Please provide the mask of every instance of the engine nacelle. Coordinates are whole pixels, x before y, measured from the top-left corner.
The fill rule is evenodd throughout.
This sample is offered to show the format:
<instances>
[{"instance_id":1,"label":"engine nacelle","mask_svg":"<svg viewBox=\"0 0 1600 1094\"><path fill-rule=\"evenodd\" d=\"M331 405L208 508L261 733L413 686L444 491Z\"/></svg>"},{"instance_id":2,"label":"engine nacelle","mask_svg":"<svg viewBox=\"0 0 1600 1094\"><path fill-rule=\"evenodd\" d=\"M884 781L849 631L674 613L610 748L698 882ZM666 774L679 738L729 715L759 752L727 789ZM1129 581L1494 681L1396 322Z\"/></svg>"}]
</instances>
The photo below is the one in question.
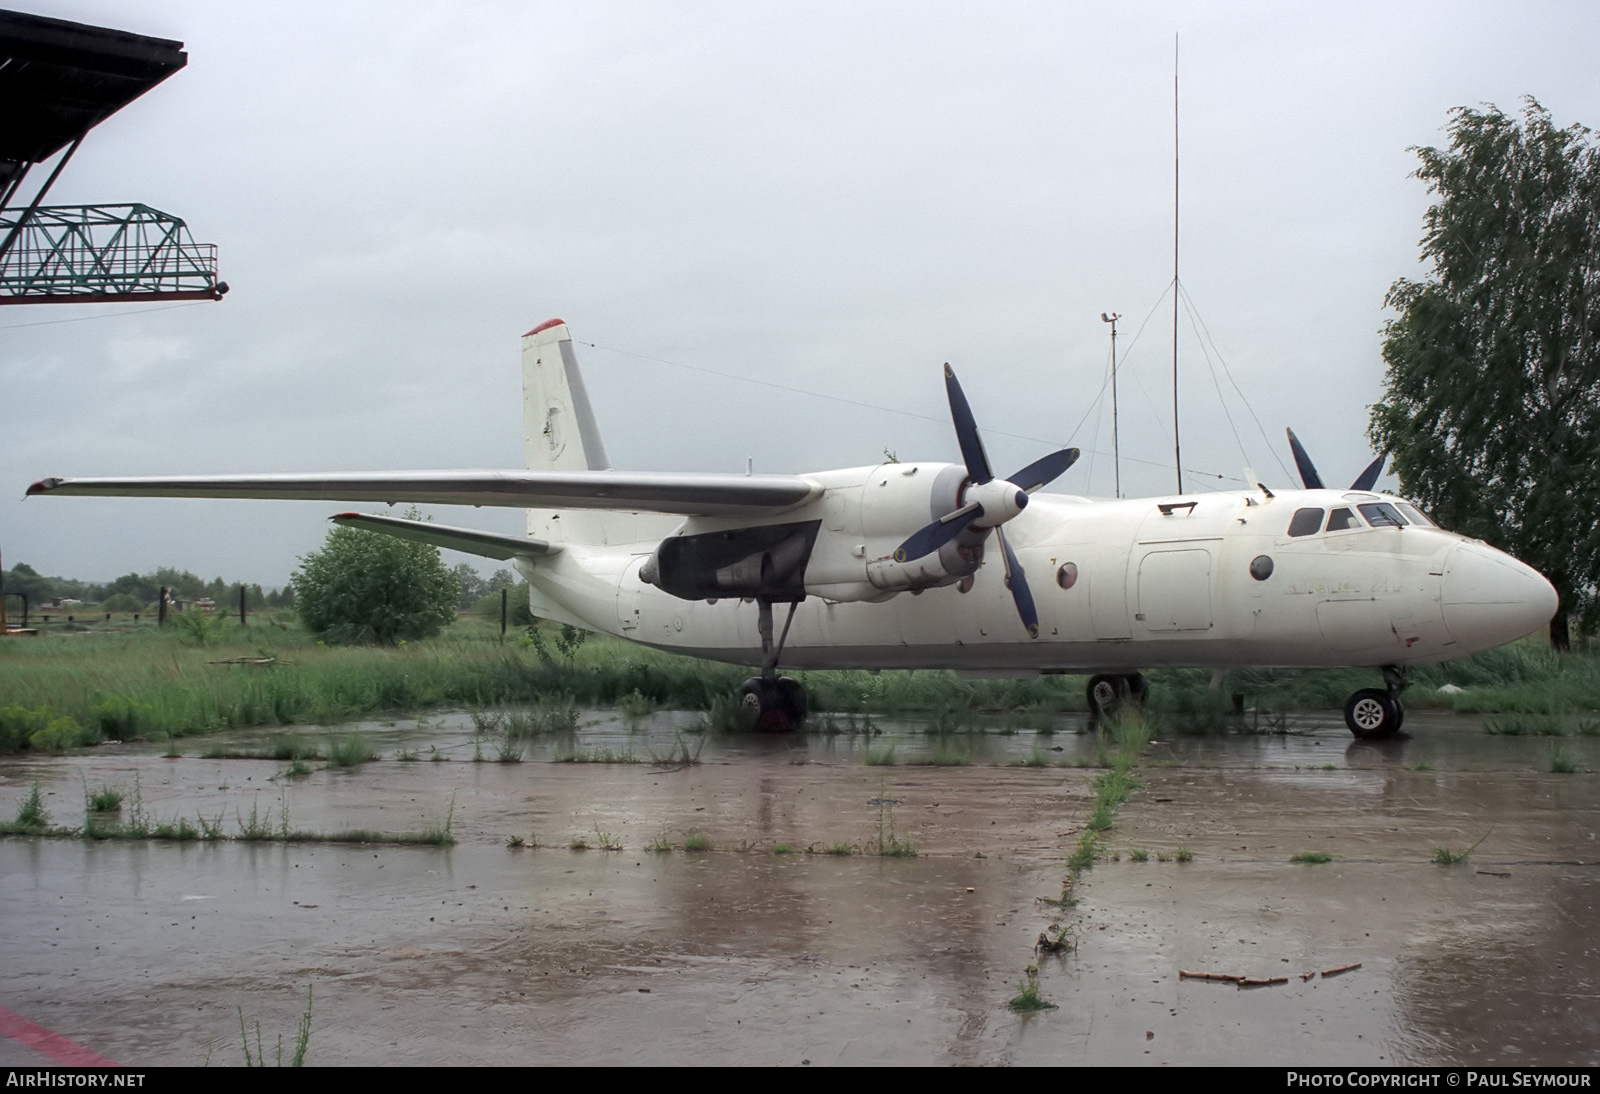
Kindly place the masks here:
<instances>
[{"instance_id":1,"label":"engine nacelle","mask_svg":"<svg viewBox=\"0 0 1600 1094\"><path fill-rule=\"evenodd\" d=\"M809 595L837 601L880 601L901 592L953 584L979 569L989 528L975 525L935 552L905 563L894 560L895 550L916 531L962 505L967 473L959 464L892 464L830 472L815 476L823 496L783 514L783 522L753 525L732 517L694 517L661 543L639 571L640 579L678 597L693 600L729 597L760 597L777 601L797 600Z\"/></svg>"}]
</instances>

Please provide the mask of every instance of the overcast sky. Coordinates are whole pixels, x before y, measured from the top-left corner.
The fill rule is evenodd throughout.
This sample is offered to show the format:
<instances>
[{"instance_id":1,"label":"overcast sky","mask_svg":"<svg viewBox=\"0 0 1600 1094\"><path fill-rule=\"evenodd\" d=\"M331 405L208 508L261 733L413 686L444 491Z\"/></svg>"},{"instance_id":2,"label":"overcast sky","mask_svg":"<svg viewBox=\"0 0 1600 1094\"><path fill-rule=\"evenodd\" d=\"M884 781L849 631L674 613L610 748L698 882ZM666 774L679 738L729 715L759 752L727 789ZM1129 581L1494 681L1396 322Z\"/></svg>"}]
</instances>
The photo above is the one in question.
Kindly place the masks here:
<instances>
[{"instance_id":1,"label":"overcast sky","mask_svg":"<svg viewBox=\"0 0 1600 1094\"><path fill-rule=\"evenodd\" d=\"M217 244L229 295L220 303L0 308L0 545L6 564L95 580L170 565L275 587L320 542L338 505L21 497L44 476L510 467L521 464L519 335L555 315L572 328L612 461L627 469L803 471L903 458L958 460L938 368L948 360L960 373L998 472L1012 470L1065 443L1086 454L1052 489L1110 496L1112 475L1106 311L1118 311L1123 493L1173 492L1171 421L1174 35L1179 35L1182 145L1181 282L1194 311L1179 323L1185 489L1234 488L1247 462L1271 485L1290 486L1283 427L1295 427L1329 480L1351 480L1368 461L1367 407L1381 396L1383 296L1396 278L1416 275L1425 194L1410 146L1443 143L1451 107L1539 98L1560 125L1600 122L1600 8L1592 4L1406 4L474 3L15 2L21 10L183 41L189 67L93 131L49 196L53 204L139 201L185 219L197 241ZM520 513L438 508L440 521L518 531Z\"/></svg>"}]
</instances>

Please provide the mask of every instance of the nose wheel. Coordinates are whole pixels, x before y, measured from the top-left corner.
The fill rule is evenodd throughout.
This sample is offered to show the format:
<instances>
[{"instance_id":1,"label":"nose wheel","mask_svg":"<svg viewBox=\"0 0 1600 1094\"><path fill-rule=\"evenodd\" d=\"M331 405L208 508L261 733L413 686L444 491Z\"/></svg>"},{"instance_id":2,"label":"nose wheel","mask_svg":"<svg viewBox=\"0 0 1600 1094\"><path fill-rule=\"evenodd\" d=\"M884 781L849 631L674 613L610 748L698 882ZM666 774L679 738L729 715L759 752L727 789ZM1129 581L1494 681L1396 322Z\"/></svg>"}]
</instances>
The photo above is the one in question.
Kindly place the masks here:
<instances>
[{"instance_id":1,"label":"nose wheel","mask_svg":"<svg viewBox=\"0 0 1600 1094\"><path fill-rule=\"evenodd\" d=\"M1128 709L1142 707L1148 695L1148 683L1140 673L1127 674L1102 674L1091 677L1087 687L1087 699L1090 716L1093 721L1114 717Z\"/></svg>"},{"instance_id":2,"label":"nose wheel","mask_svg":"<svg viewBox=\"0 0 1600 1094\"><path fill-rule=\"evenodd\" d=\"M1387 689L1363 689L1353 694L1345 703L1344 714L1347 726L1356 738L1362 740L1373 740L1394 736L1404 723L1404 708L1399 695L1407 685L1403 675L1397 667L1387 666L1383 670Z\"/></svg>"}]
</instances>

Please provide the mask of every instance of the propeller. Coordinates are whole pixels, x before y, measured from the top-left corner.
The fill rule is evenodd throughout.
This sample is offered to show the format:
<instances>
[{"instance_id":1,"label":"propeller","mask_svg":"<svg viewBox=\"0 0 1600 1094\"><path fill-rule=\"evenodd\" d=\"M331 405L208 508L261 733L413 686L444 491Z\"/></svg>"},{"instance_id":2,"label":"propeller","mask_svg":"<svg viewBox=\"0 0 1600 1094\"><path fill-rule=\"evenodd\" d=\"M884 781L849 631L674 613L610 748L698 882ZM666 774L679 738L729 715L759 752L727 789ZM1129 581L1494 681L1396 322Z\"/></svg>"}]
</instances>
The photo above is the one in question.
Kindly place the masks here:
<instances>
[{"instance_id":1,"label":"propeller","mask_svg":"<svg viewBox=\"0 0 1600 1094\"><path fill-rule=\"evenodd\" d=\"M896 561L907 562L932 554L971 527L994 528L1001 547L1006 583L1030 637L1038 636L1038 615L1022 568L1001 527L1026 507L1030 494L1058 477L1074 464L1080 455L1078 448L1064 449L1043 457L1003 480L993 476L970 406L952 368L946 363L944 374L953 423L968 475L966 503L913 533L893 554Z\"/></svg>"},{"instance_id":2,"label":"propeller","mask_svg":"<svg viewBox=\"0 0 1600 1094\"><path fill-rule=\"evenodd\" d=\"M1291 429L1286 430L1292 452L1305 489L1325 489L1324 485L1314 465L1305 449ZM1351 485L1350 490L1371 491L1382 471L1386 456L1380 454L1366 468Z\"/></svg>"}]
</instances>

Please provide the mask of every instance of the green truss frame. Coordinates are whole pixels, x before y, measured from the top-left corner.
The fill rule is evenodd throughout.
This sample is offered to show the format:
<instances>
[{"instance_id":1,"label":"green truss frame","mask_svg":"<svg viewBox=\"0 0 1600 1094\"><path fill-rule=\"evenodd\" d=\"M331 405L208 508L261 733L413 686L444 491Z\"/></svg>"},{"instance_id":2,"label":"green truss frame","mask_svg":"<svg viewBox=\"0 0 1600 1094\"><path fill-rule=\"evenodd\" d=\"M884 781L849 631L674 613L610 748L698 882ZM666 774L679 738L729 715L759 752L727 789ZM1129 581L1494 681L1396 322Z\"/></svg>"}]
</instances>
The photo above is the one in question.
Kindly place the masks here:
<instances>
[{"instance_id":1,"label":"green truss frame","mask_svg":"<svg viewBox=\"0 0 1600 1094\"><path fill-rule=\"evenodd\" d=\"M183 220L141 204L58 206L0 210L0 304L57 303L206 299L220 300L229 287L217 278L217 250L214 244L195 244Z\"/></svg>"}]
</instances>

